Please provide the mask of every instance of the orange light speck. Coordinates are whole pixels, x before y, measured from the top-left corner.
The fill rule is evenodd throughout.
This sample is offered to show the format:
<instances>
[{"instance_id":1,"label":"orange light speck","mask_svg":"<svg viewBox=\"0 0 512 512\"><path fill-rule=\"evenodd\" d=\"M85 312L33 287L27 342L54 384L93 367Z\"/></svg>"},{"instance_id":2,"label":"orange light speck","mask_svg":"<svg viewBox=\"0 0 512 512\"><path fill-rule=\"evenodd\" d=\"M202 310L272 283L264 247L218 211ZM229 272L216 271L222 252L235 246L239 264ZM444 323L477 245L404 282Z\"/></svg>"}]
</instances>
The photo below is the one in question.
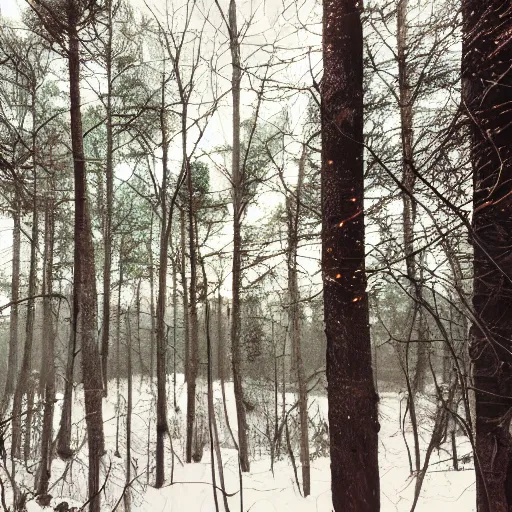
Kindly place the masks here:
<instances>
[{"instance_id":1,"label":"orange light speck","mask_svg":"<svg viewBox=\"0 0 512 512\"><path fill-rule=\"evenodd\" d=\"M339 272L336 276L336 279L340 279L342 276Z\"/></svg>"}]
</instances>

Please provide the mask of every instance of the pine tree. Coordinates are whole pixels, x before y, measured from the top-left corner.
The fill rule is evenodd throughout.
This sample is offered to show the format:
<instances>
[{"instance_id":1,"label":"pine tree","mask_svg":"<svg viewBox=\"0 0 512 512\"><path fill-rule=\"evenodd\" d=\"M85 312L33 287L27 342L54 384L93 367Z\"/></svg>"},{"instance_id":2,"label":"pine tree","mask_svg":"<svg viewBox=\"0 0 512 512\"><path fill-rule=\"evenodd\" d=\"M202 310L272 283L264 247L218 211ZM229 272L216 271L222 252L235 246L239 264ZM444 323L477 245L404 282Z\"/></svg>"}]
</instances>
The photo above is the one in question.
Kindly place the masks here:
<instances>
[{"instance_id":1,"label":"pine tree","mask_svg":"<svg viewBox=\"0 0 512 512\"><path fill-rule=\"evenodd\" d=\"M363 123L363 41L359 2L355 0L324 0L323 41L324 73L321 86L322 114L322 267L324 286L324 309L327 343L327 364L332 490L333 505L336 512L377 512L380 508L378 457L378 434L377 397L373 383L368 305L366 288L363 202L364 198Z\"/></svg>"}]
</instances>

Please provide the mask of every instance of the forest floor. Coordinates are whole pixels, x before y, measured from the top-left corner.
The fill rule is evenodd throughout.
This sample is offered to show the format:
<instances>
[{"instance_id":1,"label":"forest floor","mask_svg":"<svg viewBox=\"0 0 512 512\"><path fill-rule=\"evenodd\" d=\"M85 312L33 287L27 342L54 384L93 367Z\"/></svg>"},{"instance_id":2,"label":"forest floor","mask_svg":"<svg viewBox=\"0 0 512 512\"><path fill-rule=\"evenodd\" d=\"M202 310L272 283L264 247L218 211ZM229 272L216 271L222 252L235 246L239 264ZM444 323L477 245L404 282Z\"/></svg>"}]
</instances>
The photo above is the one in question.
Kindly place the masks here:
<instances>
[{"instance_id":1,"label":"forest floor","mask_svg":"<svg viewBox=\"0 0 512 512\"><path fill-rule=\"evenodd\" d=\"M133 393L132 438L132 511L214 512L215 508L213 494L209 444L205 444L203 460L198 463L183 465L186 400L186 391L182 376L178 376L176 386L176 411L173 405L173 379L169 379L169 424L175 457L171 456L170 437L167 441L166 487L158 490L146 484L154 482L154 467L155 403L149 380L134 379ZM315 394L310 397L310 413L316 425L312 430L312 453L316 455L311 466L311 497L302 498L297 488L293 467L286 452L286 445L272 473L268 445L265 435L267 421L274 417L273 393L255 389L249 396L255 408L250 412L252 459L250 474L243 474L243 511L248 512L298 512L331 512L329 459L325 455L325 431L322 438L322 426L327 415L327 399ZM409 460L400 425L400 413L405 405L398 393L382 393L379 407L381 422L379 459L380 463L382 512L410 512L416 479L410 476ZM447 443L433 453L416 510L420 512L474 512L475 486L472 458L459 462L459 472L452 469L451 443L448 437ZM125 442L126 380L120 382L119 433L117 437L117 391L115 381L111 382L109 396L104 405L105 432L107 452L103 459L103 481L102 510L123 510L122 494L125 486ZM87 450L85 442L85 425L81 391L78 387L73 412L73 431L76 453L72 461L67 463L55 458L52 468L52 508L63 501L79 508L86 500L87 483ZM240 512L239 478L237 456L225 424L220 385L216 381L214 391L216 415L218 420L227 493L234 494L228 498L230 512ZM420 413L420 433L424 449L428 442L431 423L429 402L426 398ZM236 429L236 414L231 383L226 383L227 411L232 429ZM32 489L37 460L17 477L27 489ZM459 459L471 452L467 438L459 434L457 438ZM205 407L200 404L198 417L207 442ZM32 497L27 506L29 512L43 511ZM412 453L412 434L407 427L405 435ZM294 393L286 393L288 405L295 402ZM222 494L218 491L219 511L224 511ZM55 426L57 430L60 409L60 401L56 410ZM198 397L205 397L205 387L198 391ZM148 426L150 430L148 457ZM115 456L117 444L120 457ZM295 463L300 464L296 452Z\"/></svg>"}]
</instances>

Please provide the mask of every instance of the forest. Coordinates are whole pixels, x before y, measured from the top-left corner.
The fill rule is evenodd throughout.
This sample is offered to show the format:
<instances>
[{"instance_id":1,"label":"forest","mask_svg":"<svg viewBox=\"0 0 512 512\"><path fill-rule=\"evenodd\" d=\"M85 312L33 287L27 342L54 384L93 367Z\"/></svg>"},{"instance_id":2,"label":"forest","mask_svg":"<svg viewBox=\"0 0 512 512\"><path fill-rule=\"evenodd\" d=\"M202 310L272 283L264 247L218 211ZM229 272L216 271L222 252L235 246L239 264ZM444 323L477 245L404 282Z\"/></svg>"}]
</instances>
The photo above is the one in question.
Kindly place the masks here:
<instances>
[{"instance_id":1,"label":"forest","mask_svg":"<svg viewBox=\"0 0 512 512\"><path fill-rule=\"evenodd\" d=\"M512 503L512 4L507 0L0 0L0 507L3 512L83 511L298 512L511 512Z\"/></svg>"}]
</instances>

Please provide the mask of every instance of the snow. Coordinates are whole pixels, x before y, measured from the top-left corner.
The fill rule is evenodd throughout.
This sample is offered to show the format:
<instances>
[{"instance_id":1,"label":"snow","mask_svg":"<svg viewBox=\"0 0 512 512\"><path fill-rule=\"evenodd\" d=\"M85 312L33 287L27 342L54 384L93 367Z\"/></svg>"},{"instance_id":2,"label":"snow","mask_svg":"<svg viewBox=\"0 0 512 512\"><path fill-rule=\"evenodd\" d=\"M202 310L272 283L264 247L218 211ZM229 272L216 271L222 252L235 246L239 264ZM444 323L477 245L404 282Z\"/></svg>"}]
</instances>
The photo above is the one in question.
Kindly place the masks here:
<instances>
[{"instance_id":1,"label":"snow","mask_svg":"<svg viewBox=\"0 0 512 512\"><path fill-rule=\"evenodd\" d=\"M171 376L168 382L168 404L169 422L175 452L173 484L170 479L172 461L169 441L167 447L166 485L161 489L156 489L147 484L147 464L149 460L149 484L154 481L155 404L152 387L147 380L134 379L134 410L132 418L132 477L139 475L132 488L132 510L154 512L166 511L203 512L215 511L211 481L210 448L206 445L202 462L193 464L182 464L185 446L182 434L185 430L186 392L182 376L177 376L177 412L172 408L173 384ZM270 458L264 446L255 447L253 442L252 450L251 473L243 475L244 512L292 511L297 512L331 511L329 460L325 457L317 458L311 462L312 495L305 499L301 497L296 485L293 469L288 458L284 457L275 463L273 475L270 469ZM416 478L410 476L408 458L400 426L400 395L393 393L381 394L379 409L381 424L380 440L381 510L385 512L411 511ZM472 460L460 465L461 471L451 470L451 446L448 441L439 452L434 452L416 510L420 512L475 512L475 482ZM77 452L71 464L55 459L52 468L52 508L64 500L71 506L79 507L87 500L87 448L85 442L85 425L81 389L77 388L73 412L73 431ZM125 481L125 460L114 456L116 444L116 383L111 381L109 397L104 403L105 435L107 452L103 459L103 478L109 473L102 499L103 510L123 510L122 494ZM223 420L220 385L215 382L214 393L227 492L230 510L234 512L240 511L239 479L237 457ZM424 450L429 440L429 400L424 400L420 408L420 433ZM125 457L125 408L126 382L121 380L120 454ZM227 407L231 425L236 434L236 415L232 384L226 383ZM312 395L310 399L310 411L316 411L325 418L327 414L327 401L325 397ZM249 416L250 423L263 431L262 415L257 406ZM467 438L458 435L458 451L460 456L471 452ZM203 412L206 388L203 383L197 392L200 400L199 413ZM41 508L32 497L27 506L29 512L43 512ZM34 477L27 472L23 476L26 487L31 488ZM56 408L55 427L57 432L61 401ZM149 459L147 455L148 425L151 429ZM222 494L218 491L219 509L224 511ZM411 432L406 431L409 447L413 446ZM287 394L287 402L294 403L294 394Z\"/></svg>"}]
</instances>

